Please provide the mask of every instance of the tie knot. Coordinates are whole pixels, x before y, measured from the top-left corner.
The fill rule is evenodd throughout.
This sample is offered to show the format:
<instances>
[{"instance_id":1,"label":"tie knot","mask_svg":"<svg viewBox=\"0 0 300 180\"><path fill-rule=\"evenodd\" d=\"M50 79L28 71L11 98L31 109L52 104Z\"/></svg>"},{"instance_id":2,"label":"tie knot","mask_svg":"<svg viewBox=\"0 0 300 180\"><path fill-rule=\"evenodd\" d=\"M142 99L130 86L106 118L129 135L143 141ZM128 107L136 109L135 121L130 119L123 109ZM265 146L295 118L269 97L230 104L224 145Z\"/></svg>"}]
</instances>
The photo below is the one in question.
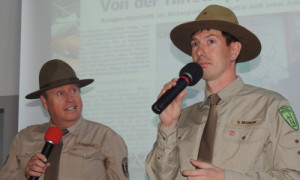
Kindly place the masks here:
<instances>
[{"instance_id":1,"label":"tie knot","mask_svg":"<svg viewBox=\"0 0 300 180\"><path fill-rule=\"evenodd\" d=\"M220 100L219 96L217 94L213 94L211 95L210 96L210 105L217 105Z\"/></svg>"},{"instance_id":2,"label":"tie knot","mask_svg":"<svg viewBox=\"0 0 300 180\"><path fill-rule=\"evenodd\" d=\"M67 134L69 131L66 129L61 129L63 134L63 136Z\"/></svg>"}]
</instances>

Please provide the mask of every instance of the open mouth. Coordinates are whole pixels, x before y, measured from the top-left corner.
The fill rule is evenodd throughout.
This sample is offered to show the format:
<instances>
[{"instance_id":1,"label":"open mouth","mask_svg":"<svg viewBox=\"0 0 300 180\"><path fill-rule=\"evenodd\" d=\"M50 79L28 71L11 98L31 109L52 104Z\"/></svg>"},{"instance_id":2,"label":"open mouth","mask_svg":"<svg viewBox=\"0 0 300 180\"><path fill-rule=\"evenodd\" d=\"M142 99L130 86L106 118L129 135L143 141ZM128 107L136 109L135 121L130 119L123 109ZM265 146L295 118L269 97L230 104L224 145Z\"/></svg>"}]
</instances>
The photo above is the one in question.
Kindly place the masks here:
<instances>
[{"instance_id":1,"label":"open mouth","mask_svg":"<svg viewBox=\"0 0 300 180\"><path fill-rule=\"evenodd\" d=\"M72 106L72 107L67 108L64 110L69 111L76 110L77 109L76 106Z\"/></svg>"}]
</instances>

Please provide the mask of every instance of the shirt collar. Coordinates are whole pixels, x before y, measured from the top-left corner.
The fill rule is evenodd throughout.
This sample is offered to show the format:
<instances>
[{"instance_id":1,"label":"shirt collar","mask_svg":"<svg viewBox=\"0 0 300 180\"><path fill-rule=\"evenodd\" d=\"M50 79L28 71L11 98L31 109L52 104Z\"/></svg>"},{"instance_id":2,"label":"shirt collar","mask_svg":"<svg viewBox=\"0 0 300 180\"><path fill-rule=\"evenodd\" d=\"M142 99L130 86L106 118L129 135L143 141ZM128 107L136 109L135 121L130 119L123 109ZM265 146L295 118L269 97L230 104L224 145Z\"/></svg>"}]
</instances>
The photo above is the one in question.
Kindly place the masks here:
<instances>
[{"instance_id":1,"label":"shirt collar","mask_svg":"<svg viewBox=\"0 0 300 180\"><path fill-rule=\"evenodd\" d=\"M221 100L225 102L226 103L230 101L232 97L236 95L240 92L244 85L244 83L240 76L236 76L238 77L232 82L220 91L217 93ZM208 103L208 97L212 94L209 91L205 90L205 97L204 102L207 103Z\"/></svg>"},{"instance_id":2,"label":"shirt collar","mask_svg":"<svg viewBox=\"0 0 300 180\"><path fill-rule=\"evenodd\" d=\"M83 121L83 119L84 118L80 117L77 122L73 125L71 127L67 128L69 132L70 133L75 135L78 134L80 128Z\"/></svg>"},{"instance_id":3,"label":"shirt collar","mask_svg":"<svg viewBox=\"0 0 300 180\"><path fill-rule=\"evenodd\" d=\"M75 124L74 124L70 127L67 128L67 130L68 130L70 134L74 134L74 135L78 134L80 128L83 121L83 119L84 118L80 117ZM52 122L48 123L52 126L55 126Z\"/></svg>"}]
</instances>

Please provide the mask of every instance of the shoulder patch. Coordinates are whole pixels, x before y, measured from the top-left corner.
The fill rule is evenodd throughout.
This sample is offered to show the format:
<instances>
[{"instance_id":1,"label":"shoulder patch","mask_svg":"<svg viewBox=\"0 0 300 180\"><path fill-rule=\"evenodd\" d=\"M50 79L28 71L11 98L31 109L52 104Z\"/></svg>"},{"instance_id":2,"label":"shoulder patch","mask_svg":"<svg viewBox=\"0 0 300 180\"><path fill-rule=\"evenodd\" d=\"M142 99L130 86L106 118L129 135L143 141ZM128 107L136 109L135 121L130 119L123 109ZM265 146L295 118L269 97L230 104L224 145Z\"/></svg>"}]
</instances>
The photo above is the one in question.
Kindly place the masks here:
<instances>
[{"instance_id":1,"label":"shoulder patch","mask_svg":"<svg viewBox=\"0 0 300 180\"><path fill-rule=\"evenodd\" d=\"M294 112L292 108L292 107L285 105L283 106L281 106L278 111L286 122L287 122L289 126L293 128L295 130L299 130L299 125Z\"/></svg>"}]
</instances>

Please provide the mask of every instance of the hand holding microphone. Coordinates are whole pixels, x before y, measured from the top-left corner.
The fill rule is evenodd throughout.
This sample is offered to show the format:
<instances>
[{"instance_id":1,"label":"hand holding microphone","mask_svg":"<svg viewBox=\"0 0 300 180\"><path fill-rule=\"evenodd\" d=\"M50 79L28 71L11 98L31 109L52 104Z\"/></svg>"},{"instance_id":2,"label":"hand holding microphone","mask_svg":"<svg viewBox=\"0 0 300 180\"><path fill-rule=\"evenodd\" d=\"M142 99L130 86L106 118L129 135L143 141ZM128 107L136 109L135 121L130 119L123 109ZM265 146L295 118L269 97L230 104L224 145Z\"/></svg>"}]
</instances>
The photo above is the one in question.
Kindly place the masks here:
<instances>
[{"instance_id":1,"label":"hand holding microphone","mask_svg":"<svg viewBox=\"0 0 300 180\"><path fill-rule=\"evenodd\" d=\"M192 62L191 62L182 68L179 74L179 78L177 81L175 86L168 90L152 105L152 109L155 113L160 114L180 93L182 91L188 86L192 86L196 84L202 77L203 73L203 71L200 65L196 63Z\"/></svg>"},{"instance_id":2,"label":"hand holding microphone","mask_svg":"<svg viewBox=\"0 0 300 180\"><path fill-rule=\"evenodd\" d=\"M178 79L174 79L170 82L165 85L157 101L152 105L152 109L155 113L160 114L161 124L160 122L160 127L167 130L175 127L177 123L181 110L181 103L185 93L181 92L188 86L192 86L196 84L201 78L203 74L203 70L199 64L193 62L189 63L181 69Z\"/></svg>"},{"instance_id":3,"label":"hand holding microphone","mask_svg":"<svg viewBox=\"0 0 300 180\"><path fill-rule=\"evenodd\" d=\"M56 127L49 127L44 137L45 143L41 153L38 153L33 156L28 162L25 170L27 175L30 176L29 180L38 180L40 175L44 173L45 168L49 166L48 164L45 164L44 157L48 158L54 145L58 145L60 143L62 136L62 131L60 128Z\"/></svg>"}]
</instances>

